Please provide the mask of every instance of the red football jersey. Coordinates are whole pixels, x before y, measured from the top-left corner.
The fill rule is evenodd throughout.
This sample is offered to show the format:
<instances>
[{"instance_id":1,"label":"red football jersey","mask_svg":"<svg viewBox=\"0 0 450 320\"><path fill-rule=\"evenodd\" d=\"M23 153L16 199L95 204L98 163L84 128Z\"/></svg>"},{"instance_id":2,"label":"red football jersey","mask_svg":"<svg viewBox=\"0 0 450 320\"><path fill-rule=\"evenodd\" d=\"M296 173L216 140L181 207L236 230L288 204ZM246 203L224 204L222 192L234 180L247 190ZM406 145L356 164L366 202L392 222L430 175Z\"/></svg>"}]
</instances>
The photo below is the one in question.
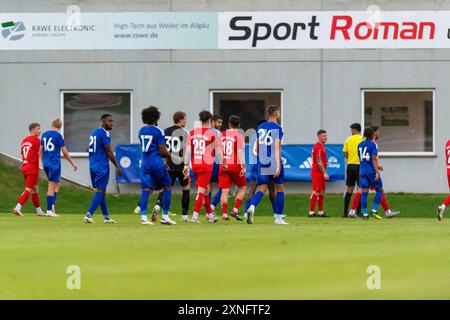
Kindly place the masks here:
<instances>
[{"instance_id":1,"label":"red football jersey","mask_svg":"<svg viewBox=\"0 0 450 320\"><path fill-rule=\"evenodd\" d=\"M39 161L40 139L33 136L28 136L22 141L21 146L21 152L23 164L22 165L22 170L24 174L39 174Z\"/></svg>"},{"instance_id":2,"label":"red football jersey","mask_svg":"<svg viewBox=\"0 0 450 320\"><path fill-rule=\"evenodd\" d=\"M322 172L317 162L317 158L320 158L325 169L326 169L327 165L327 156L326 151L324 145L320 143L316 143L313 148L312 155L313 164L312 165L312 174L322 174Z\"/></svg>"},{"instance_id":3,"label":"red football jersey","mask_svg":"<svg viewBox=\"0 0 450 320\"><path fill-rule=\"evenodd\" d=\"M224 161L228 166L230 171L237 170L241 170L242 166L239 162L238 155L238 151L241 150L244 152L245 145L244 142L244 138L242 134L235 130L227 130L222 132L220 138L221 145L221 149L223 154Z\"/></svg>"},{"instance_id":4,"label":"red football jersey","mask_svg":"<svg viewBox=\"0 0 450 320\"><path fill-rule=\"evenodd\" d=\"M446 155L446 160L447 170L450 170L450 140L448 140L446 144L446 151L445 149Z\"/></svg>"},{"instance_id":5,"label":"red football jersey","mask_svg":"<svg viewBox=\"0 0 450 320\"><path fill-rule=\"evenodd\" d=\"M215 144L217 136L211 129L207 128L197 128L189 132L187 143L191 148L191 164L193 169L200 170L212 170L213 165L214 161L214 154Z\"/></svg>"}]
</instances>

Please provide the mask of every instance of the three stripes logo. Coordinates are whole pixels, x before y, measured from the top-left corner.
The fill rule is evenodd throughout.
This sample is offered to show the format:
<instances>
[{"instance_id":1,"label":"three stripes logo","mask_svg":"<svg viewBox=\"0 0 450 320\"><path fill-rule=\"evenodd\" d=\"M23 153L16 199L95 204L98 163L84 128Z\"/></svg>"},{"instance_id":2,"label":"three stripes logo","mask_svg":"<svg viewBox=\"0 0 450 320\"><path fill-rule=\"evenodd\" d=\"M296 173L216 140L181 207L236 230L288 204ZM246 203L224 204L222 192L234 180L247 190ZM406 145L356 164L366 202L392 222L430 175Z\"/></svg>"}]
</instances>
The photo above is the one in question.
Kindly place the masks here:
<instances>
[{"instance_id":1,"label":"three stripes logo","mask_svg":"<svg viewBox=\"0 0 450 320\"><path fill-rule=\"evenodd\" d=\"M5 22L1 23L2 31L1 33L3 37L7 40L12 41L16 41L22 39L25 35L26 30L25 26L23 22L19 22L7 21L9 22Z\"/></svg>"},{"instance_id":2,"label":"three stripes logo","mask_svg":"<svg viewBox=\"0 0 450 320\"><path fill-rule=\"evenodd\" d=\"M302 169L311 169L312 167L313 160L312 157L308 157L302 164L300 164L299 168Z\"/></svg>"}]
</instances>

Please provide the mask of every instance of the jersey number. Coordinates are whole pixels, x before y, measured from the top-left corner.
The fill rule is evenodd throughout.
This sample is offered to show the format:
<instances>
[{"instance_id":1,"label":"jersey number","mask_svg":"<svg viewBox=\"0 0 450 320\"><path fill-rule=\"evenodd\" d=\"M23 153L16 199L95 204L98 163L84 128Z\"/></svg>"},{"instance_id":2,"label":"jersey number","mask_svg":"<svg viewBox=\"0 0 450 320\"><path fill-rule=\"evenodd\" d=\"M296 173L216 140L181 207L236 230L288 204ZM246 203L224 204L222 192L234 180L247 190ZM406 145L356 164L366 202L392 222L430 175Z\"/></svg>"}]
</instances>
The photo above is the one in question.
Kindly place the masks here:
<instances>
[{"instance_id":1,"label":"jersey number","mask_svg":"<svg viewBox=\"0 0 450 320\"><path fill-rule=\"evenodd\" d=\"M232 155L233 151L233 142L231 141L225 141L222 143L223 147L224 154L228 156Z\"/></svg>"},{"instance_id":2,"label":"jersey number","mask_svg":"<svg viewBox=\"0 0 450 320\"><path fill-rule=\"evenodd\" d=\"M273 139L271 135L272 130L268 130L260 129L258 132L259 140L259 144L263 144L269 146L273 144Z\"/></svg>"},{"instance_id":3,"label":"jersey number","mask_svg":"<svg viewBox=\"0 0 450 320\"><path fill-rule=\"evenodd\" d=\"M44 145L44 149L46 152L50 152L54 151L55 147L55 146L52 142L52 138L49 138L47 142L47 138L43 138Z\"/></svg>"},{"instance_id":4,"label":"jersey number","mask_svg":"<svg viewBox=\"0 0 450 320\"><path fill-rule=\"evenodd\" d=\"M194 146L194 154L201 155L203 155L205 152L206 146L206 142L203 140L194 139L192 142Z\"/></svg>"},{"instance_id":5,"label":"jersey number","mask_svg":"<svg viewBox=\"0 0 450 320\"><path fill-rule=\"evenodd\" d=\"M367 161L370 161L370 156L367 152L367 147L364 147L364 149L360 147L359 149L360 159Z\"/></svg>"},{"instance_id":6,"label":"jersey number","mask_svg":"<svg viewBox=\"0 0 450 320\"><path fill-rule=\"evenodd\" d=\"M23 146L22 150L24 158L25 159L27 159L28 154L31 147L29 146Z\"/></svg>"},{"instance_id":7,"label":"jersey number","mask_svg":"<svg viewBox=\"0 0 450 320\"><path fill-rule=\"evenodd\" d=\"M177 153L180 152L181 146L181 139L178 137L166 137L166 147L170 153L171 152Z\"/></svg>"},{"instance_id":8,"label":"jersey number","mask_svg":"<svg viewBox=\"0 0 450 320\"><path fill-rule=\"evenodd\" d=\"M88 148L89 153L95 153L96 151L96 141L97 137L95 136L90 136L89 141L89 150Z\"/></svg>"},{"instance_id":9,"label":"jersey number","mask_svg":"<svg viewBox=\"0 0 450 320\"><path fill-rule=\"evenodd\" d=\"M142 152L148 152L149 149L151 145L153 138L153 136L151 135L142 135L140 136L142 148ZM147 142L146 144L146 140L148 140Z\"/></svg>"}]
</instances>

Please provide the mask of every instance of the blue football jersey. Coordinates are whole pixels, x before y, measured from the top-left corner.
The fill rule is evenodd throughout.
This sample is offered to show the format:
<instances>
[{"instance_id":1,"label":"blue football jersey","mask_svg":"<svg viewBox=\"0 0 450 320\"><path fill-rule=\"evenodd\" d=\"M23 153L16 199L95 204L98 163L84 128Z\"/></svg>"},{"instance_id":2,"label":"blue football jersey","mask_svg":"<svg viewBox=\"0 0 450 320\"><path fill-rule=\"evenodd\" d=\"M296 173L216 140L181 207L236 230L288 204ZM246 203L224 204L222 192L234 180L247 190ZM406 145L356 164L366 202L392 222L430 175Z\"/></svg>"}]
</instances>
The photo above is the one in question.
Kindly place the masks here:
<instances>
[{"instance_id":1,"label":"blue football jersey","mask_svg":"<svg viewBox=\"0 0 450 320\"><path fill-rule=\"evenodd\" d=\"M276 165L275 152L275 140L282 140L284 134L281 126L276 123L267 121L261 124L257 128L258 155L257 159L259 167L269 167Z\"/></svg>"},{"instance_id":2,"label":"blue football jersey","mask_svg":"<svg viewBox=\"0 0 450 320\"><path fill-rule=\"evenodd\" d=\"M101 173L105 173L109 171L109 159L104 147L106 145L110 145L111 141L111 137L110 132L101 127L93 130L89 139L89 162L91 171L95 171Z\"/></svg>"},{"instance_id":3,"label":"blue football jersey","mask_svg":"<svg viewBox=\"0 0 450 320\"><path fill-rule=\"evenodd\" d=\"M141 168L153 168L164 167L164 163L162 158L159 152L159 145L165 145L165 137L163 129L162 129L157 126L148 125L140 128L138 135L142 150L142 159Z\"/></svg>"},{"instance_id":4,"label":"blue football jersey","mask_svg":"<svg viewBox=\"0 0 450 320\"><path fill-rule=\"evenodd\" d=\"M374 174L376 171L373 165L373 159L372 161L373 156L377 156L378 155L378 151L376 143L371 140L365 140L359 144L358 147L358 153L360 161L360 175L369 174Z\"/></svg>"},{"instance_id":5,"label":"blue football jersey","mask_svg":"<svg viewBox=\"0 0 450 320\"><path fill-rule=\"evenodd\" d=\"M43 163L44 167L56 168L61 165L61 158L60 156L61 148L64 147L64 140L61 134L57 131L53 130L50 130L43 133L41 140L43 159Z\"/></svg>"}]
</instances>

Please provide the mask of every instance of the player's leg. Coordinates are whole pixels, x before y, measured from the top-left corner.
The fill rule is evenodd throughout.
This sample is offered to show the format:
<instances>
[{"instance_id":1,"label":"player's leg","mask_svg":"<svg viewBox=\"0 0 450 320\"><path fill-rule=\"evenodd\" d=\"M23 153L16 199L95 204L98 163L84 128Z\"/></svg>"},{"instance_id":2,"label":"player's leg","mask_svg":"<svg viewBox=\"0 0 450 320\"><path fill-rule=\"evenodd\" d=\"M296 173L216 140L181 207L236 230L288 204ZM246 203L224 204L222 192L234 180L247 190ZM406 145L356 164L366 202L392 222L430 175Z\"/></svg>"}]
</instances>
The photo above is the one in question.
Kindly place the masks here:
<instances>
[{"instance_id":1,"label":"player's leg","mask_svg":"<svg viewBox=\"0 0 450 320\"><path fill-rule=\"evenodd\" d=\"M363 218L368 218L368 208L367 210L368 204L367 202L368 198L368 193L369 189L367 188L362 188L361 191L361 203Z\"/></svg>"},{"instance_id":2,"label":"player's leg","mask_svg":"<svg viewBox=\"0 0 450 320\"><path fill-rule=\"evenodd\" d=\"M374 218L378 219L382 219L382 217L377 214L378 208L380 204L383 194L383 188L381 187L377 187L376 190L375 197L374 197L372 209L371 214Z\"/></svg>"},{"instance_id":3,"label":"player's leg","mask_svg":"<svg viewBox=\"0 0 450 320\"><path fill-rule=\"evenodd\" d=\"M276 200L277 196L276 187L275 183L271 182L268 185L268 190L269 198L271 202L272 212L273 210L274 220L277 213L277 204ZM283 219L287 216L283 213L282 216Z\"/></svg>"},{"instance_id":4,"label":"player's leg","mask_svg":"<svg viewBox=\"0 0 450 320\"><path fill-rule=\"evenodd\" d=\"M33 175L31 179L32 179L32 184L34 184L34 186L32 188L31 197L32 201L37 213L39 216L44 214L44 213L41 208L39 194L38 179L38 175Z\"/></svg>"},{"instance_id":5,"label":"player's leg","mask_svg":"<svg viewBox=\"0 0 450 320\"><path fill-rule=\"evenodd\" d=\"M257 186L256 185L256 180L250 180L248 185L247 187L247 191L245 209L244 218L247 219L247 211L251 204L251 200L254 195L256 191Z\"/></svg>"},{"instance_id":6,"label":"player's leg","mask_svg":"<svg viewBox=\"0 0 450 320\"><path fill-rule=\"evenodd\" d=\"M215 195L214 196L213 200L211 202L211 208L214 212L216 206L217 206L220 201L221 203L222 189L220 187L219 188Z\"/></svg>"},{"instance_id":7,"label":"player's leg","mask_svg":"<svg viewBox=\"0 0 450 320\"><path fill-rule=\"evenodd\" d=\"M221 193L221 203L222 215L222 219L226 221L231 219L228 216L228 199L230 188L222 188L219 190L223 191Z\"/></svg>"},{"instance_id":8,"label":"player's leg","mask_svg":"<svg viewBox=\"0 0 450 320\"><path fill-rule=\"evenodd\" d=\"M319 198L319 195L321 191L321 187L319 179L319 177L315 175L311 175L312 181L312 193L310 197L310 203L308 217L312 218L317 216L315 213L315 208Z\"/></svg>"},{"instance_id":9,"label":"player's leg","mask_svg":"<svg viewBox=\"0 0 450 320\"><path fill-rule=\"evenodd\" d=\"M347 217L348 215L348 211L352 195L357 181L357 177L358 173L357 171L357 167L353 165L349 165L347 166L346 175L347 173L346 181L347 189L344 198L344 210L343 217Z\"/></svg>"},{"instance_id":10,"label":"player's leg","mask_svg":"<svg viewBox=\"0 0 450 320\"><path fill-rule=\"evenodd\" d=\"M288 224L282 217L284 213L284 207L285 197L284 190L285 192L284 184L282 183L277 183L275 184L276 192L276 213L274 223L277 224L282 225L286 225ZM281 181L276 181L279 182L283 182Z\"/></svg>"},{"instance_id":11,"label":"player's leg","mask_svg":"<svg viewBox=\"0 0 450 320\"><path fill-rule=\"evenodd\" d=\"M25 189L23 193L20 196L17 203L15 208L13 209L13 213L18 216L23 216L21 210L23 206L27 201L31 195L32 190L32 186L29 185L30 182L26 175L24 175L25 185Z\"/></svg>"},{"instance_id":12,"label":"player's leg","mask_svg":"<svg viewBox=\"0 0 450 320\"><path fill-rule=\"evenodd\" d=\"M208 204L205 204L205 201L208 196L207 194L209 182L211 177L211 173L203 171L194 171L195 178L197 187L197 194L196 199L194 205L194 209L192 217L190 222L196 223L200 223L199 218L199 214L202 206L205 205L205 208L207 215L208 220L211 216L209 215L212 213L210 205L210 201Z\"/></svg>"},{"instance_id":13,"label":"player's leg","mask_svg":"<svg viewBox=\"0 0 450 320\"><path fill-rule=\"evenodd\" d=\"M236 196L235 201L231 215L231 216L235 218L236 220L241 221L243 220L241 216L239 214L239 209L246 195L246 185L247 183L245 175L241 176L240 173L236 172L233 176L233 180L238 189Z\"/></svg>"},{"instance_id":14,"label":"player's leg","mask_svg":"<svg viewBox=\"0 0 450 320\"><path fill-rule=\"evenodd\" d=\"M141 194L139 202L141 210L140 213L141 220L141 224L146 225L153 225L153 223L152 222L148 220L147 212L148 208L148 201L149 197L152 192L152 190L148 188L144 188L147 186L145 185L142 186Z\"/></svg>"},{"instance_id":15,"label":"player's leg","mask_svg":"<svg viewBox=\"0 0 450 320\"><path fill-rule=\"evenodd\" d=\"M106 201L106 191L104 191L103 194L103 196L100 202L100 207L104 218L104 222L109 224L113 224L117 222L115 220L111 219L108 209Z\"/></svg>"},{"instance_id":16,"label":"player's leg","mask_svg":"<svg viewBox=\"0 0 450 320\"><path fill-rule=\"evenodd\" d=\"M176 224L176 222L171 220L169 214L169 212L171 204L172 190L171 186L166 186L163 191L162 194L162 212L163 210L162 216L161 223L167 225L172 225Z\"/></svg>"},{"instance_id":17,"label":"player's leg","mask_svg":"<svg viewBox=\"0 0 450 320\"><path fill-rule=\"evenodd\" d=\"M48 184L47 196L46 197L47 207L46 216L53 217L57 217L56 213L53 212L54 202L54 196L56 188L57 183L55 182L49 181Z\"/></svg>"},{"instance_id":18,"label":"player's leg","mask_svg":"<svg viewBox=\"0 0 450 320\"><path fill-rule=\"evenodd\" d=\"M447 196L441 205L438 207L437 212L437 218L440 222L443 218L444 212L446 208L450 203L450 196ZM449 189L450 189L450 171L448 168L447 173L447 177Z\"/></svg>"},{"instance_id":19,"label":"player's leg","mask_svg":"<svg viewBox=\"0 0 450 320\"><path fill-rule=\"evenodd\" d=\"M106 201L106 194L107 186L109 182L109 171L96 176L96 183L97 193L101 193L101 197L99 203L99 204L102 214L104 218L104 223L111 224L115 224L116 222L115 220L111 219L108 209Z\"/></svg>"},{"instance_id":20,"label":"player's leg","mask_svg":"<svg viewBox=\"0 0 450 320\"><path fill-rule=\"evenodd\" d=\"M251 204L247 211L247 221L248 225L253 223L253 218L255 210L258 205L261 201L264 195L268 188L269 178L270 180L269 176L259 175L258 174L257 181L257 189L251 201Z\"/></svg>"},{"instance_id":21,"label":"player's leg","mask_svg":"<svg viewBox=\"0 0 450 320\"><path fill-rule=\"evenodd\" d=\"M61 186L61 182L59 182L55 184L55 188L53 196L53 202L52 211L55 212L56 212L55 207L55 205L59 191Z\"/></svg>"},{"instance_id":22,"label":"player's leg","mask_svg":"<svg viewBox=\"0 0 450 320\"><path fill-rule=\"evenodd\" d=\"M190 203L190 184L189 177L184 177L183 173L181 171L178 177L178 180L182 188L182 196L181 200L182 214L182 222L186 222L189 218L188 215Z\"/></svg>"},{"instance_id":23,"label":"player's leg","mask_svg":"<svg viewBox=\"0 0 450 320\"><path fill-rule=\"evenodd\" d=\"M401 213L398 211L393 211L391 210L386 198L385 194L383 191L382 197L380 203L385 213L385 216L388 218L392 218L399 215Z\"/></svg>"},{"instance_id":24,"label":"player's leg","mask_svg":"<svg viewBox=\"0 0 450 320\"><path fill-rule=\"evenodd\" d=\"M218 180L218 187L221 192L221 205L222 219L226 221L231 219L228 216L228 198L231 186L232 186L232 178L229 171L225 171L221 168L220 168ZM212 205L212 210L214 207L214 205Z\"/></svg>"}]
</instances>

